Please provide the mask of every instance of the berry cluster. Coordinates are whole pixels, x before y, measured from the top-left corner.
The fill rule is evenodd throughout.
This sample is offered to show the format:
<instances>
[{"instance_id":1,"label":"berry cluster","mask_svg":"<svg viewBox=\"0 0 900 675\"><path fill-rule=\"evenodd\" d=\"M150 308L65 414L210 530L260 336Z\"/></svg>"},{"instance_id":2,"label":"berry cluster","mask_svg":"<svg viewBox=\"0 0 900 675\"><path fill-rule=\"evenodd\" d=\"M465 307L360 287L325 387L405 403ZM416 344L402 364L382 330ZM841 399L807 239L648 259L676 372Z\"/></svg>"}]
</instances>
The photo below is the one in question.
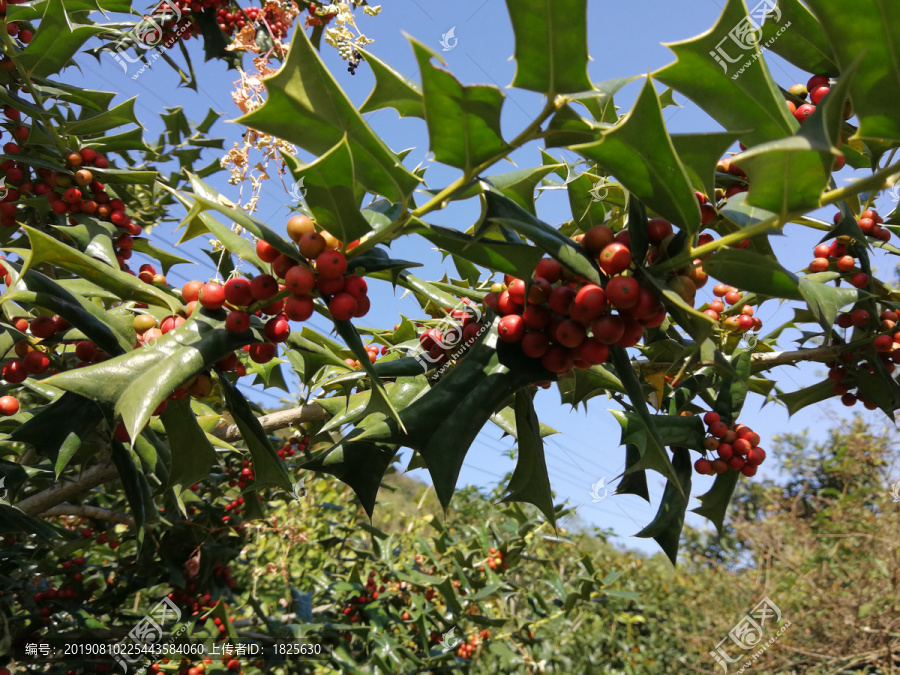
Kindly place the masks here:
<instances>
[{"instance_id":1,"label":"berry cluster","mask_svg":"<svg viewBox=\"0 0 900 675\"><path fill-rule=\"evenodd\" d=\"M831 91L832 84L828 76L822 74L818 74L811 77L805 86L799 83L792 86L788 90L790 94L804 101L809 97L809 101L798 105L790 100L786 101L788 109L799 123L803 124L815 111L817 107ZM833 171L839 171L845 166L846 160L844 154L839 154L835 160ZM845 120L850 119L853 115L852 106L848 100L844 105L843 116Z\"/></svg>"},{"instance_id":2,"label":"berry cluster","mask_svg":"<svg viewBox=\"0 0 900 675\"><path fill-rule=\"evenodd\" d=\"M373 570L369 572L365 586L366 592L356 596L351 597L341 611L342 615L351 623L358 623L361 621L367 621L367 617L361 612L361 606L375 601L386 592L386 587L377 583L375 578L377 573ZM404 612L404 621L408 620L409 614ZM398 586L395 590L400 590Z\"/></svg>"},{"instance_id":3,"label":"berry cluster","mask_svg":"<svg viewBox=\"0 0 900 675\"><path fill-rule=\"evenodd\" d=\"M508 565L504 560L505 554L497 549L496 547L491 547L489 550L489 556L487 561L487 565L492 571L496 571L498 569L507 569ZM482 566L480 571L484 571L484 567Z\"/></svg>"},{"instance_id":4,"label":"berry cluster","mask_svg":"<svg viewBox=\"0 0 900 675\"><path fill-rule=\"evenodd\" d=\"M432 363L441 365L453 358L462 358L468 352L464 347L471 346L483 330L483 326L479 319L480 313L474 308L456 309L444 308L456 325L443 331L438 327L427 328L419 336L420 345ZM460 300L465 305L472 306L472 301L465 297ZM381 355L387 353L388 347L381 347ZM371 358L373 352L369 349L376 345L370 345L367 350ZM394 330L399 330L399 323Z\"/></svg>"},{"instance_id":5,"label":"berry cluster","mask_svg":"<svg viewBox=\"0 0 900 675\"><path fill-rule=\"evenodd\" d=\"M868 359L873 356L880 360L885 370L890 374L894 372L896 364L900 364L900 332L895 332L899 313L889 308L880 313L878 327L867 309L860 308L838 315L836 325L842 328L855 328L861 333L860 337L877 333L872 343L873 355L867 347L855 352L849 350L842 352L836 360L825 364L829 368L828 378L832 383L832 390L835 395L841 397L842 404L849 407L861 402L868 410L875 410L878 405L859 390L857 373L864 372L870 374L875 374L875 367Z\"/></svg>"},{"instance_id":6,"label":"berry cluster","mask_svg":"<svg viewBox=\"0 0 900 675\"><path fill-rule=\"evenodd\" d=\"M17 210L26 198L45 196L53 213L60 216L82 213L110 223L135 236L141 234L141 228L133 223L125 211L125 204L119 198L113 198L106 192L104 184L96 180L88 167L103 169L109 166L108 159L91 148L84 148L80 151L69 153L65 159L73 175L45 168L37 168L33 176L28 165L9 159L0 164L0 170L5 178L6 194L0 202L0 226L15 227ZM22 150L19 144L29 137L28 127L20 126L12 131L18 142L10 141L3 146L4 153L11 155L21 154ZM8 117L14 114L14 119L18 119L19 111L7 106L5 113ZM70 224L77 224L75 220L70 217Z\"/></svg>"},{"instance_id":7,"label":"berry cluster","mask_svg":"<svg viewBox=\"0 0 900 675\"><path fill-rule=\"evenodd\" d=\"M830 92L832 85L828 75L818 74L811 77L805 86L801 84L795 84L788 89L789 93L804 101L809 96L809 103L803 103L798 106L791 101L788 101L788 108L797 120L801 124L815 112L816 108ZM844 118L849 119L852 115L852 107L848 104L844 110Z\"/></svg>"},{"instance_id":8,"label":"berry cluster","mask_svg":"<svg viewBox=\"0 0 900 675\"><path fill-rule=\"evenodd\" d=\"M762 321L758 318L753 316L754 312L753 307L747 304L739 305L744 295L735 287L718 284L713 287L713 292L716 297L703 312L715 321L720 321L723 328L730 332L740 332L757 331L762 328ZM735 306L739 306L739 313L723 317L723 313L726 312L726 303L730 306L728 311Z\"/></svg>"},{"instance_id":9,"label":"berry cluster","mask_svg":"<svg viewBox=\"0 0 900 675\"><path fill-rule=\"evenodd\" d=\"M283 460L287 457L293 457L297 451L304 453L306 453L309 447L310 442L310 438L307 434L302 436L292 436L282 447L278 449L277 453Z\"/></svg>"},{"instance_id":10,"label":"berry cluster","mask_svg":"<svg viewBox=\"0 0 900 675\"><path fill-rule=\"evenodd\" d=\"M485 299L485 305L502 315L499 325L499 338L508 343L519 343L525 356L540 360L545 369L561 375L575 367L588 368L606 361L612 344L630 348L640 341L645 327L658 327L665 319L667 312L654 293L642 287L636 277L623 275L632 265L629 235L625 229L616 236L607 226L597 225L580 237L581 246L596 258L602 270L610 277L604 288L577 278L552 258L541 259L526 295L526 282L507 274L504 284L496 287ZM661 242L667 235L651 230L651 238Z\"/></svg>"},{"instance_id":11,"label":"berry cluster","mask_svg":"<svg viewBox=\"0 0 900 675\"><path fill-rule=\"evenodd\" d=\"M704 457L695 462L694 467L699 475L714 475L722 473L729 469L737 471L748 477L754 476L766 457L765 449L758 447L760 436L745 424L727 425L718 413L710 411L704 415L703 420L708 430L708 435L704 442L705 448L710 452L715 451L718 457L712 461Z\"/></svg>"},{"instance_id":12,"label":"berry cluster","mask_svg":"<svg viewBox=\"0 0 900 675\"><path fill-rule=\"evenodd\" d=\"M479 633L468 636L464 642L458 646L455 652L458 657L466 659L471 658L479 643L479 638L483 641L490 639L490 632L486 629L484 629Z\"/></svg>"}]
</instances>

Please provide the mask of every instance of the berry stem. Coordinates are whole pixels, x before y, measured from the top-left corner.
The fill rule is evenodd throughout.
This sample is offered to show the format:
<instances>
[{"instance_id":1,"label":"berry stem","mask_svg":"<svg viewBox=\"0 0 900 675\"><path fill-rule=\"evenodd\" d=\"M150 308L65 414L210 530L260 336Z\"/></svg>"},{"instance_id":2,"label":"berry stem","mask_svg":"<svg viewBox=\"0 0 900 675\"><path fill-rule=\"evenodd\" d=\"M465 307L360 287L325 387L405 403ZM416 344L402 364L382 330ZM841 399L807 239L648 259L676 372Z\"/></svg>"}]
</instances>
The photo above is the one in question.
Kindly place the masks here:
<instances>
[{"instance_id":1,"label":"berry stem","mask_svg":"<svg viewBox=\"0 0 900 675\"><path fill-rule=\"evenodd\" d=\"M835 203L857 194L867 189L878 189L883 187L885 179L890 177L900 172L900 160L884 168L874 172L871 176L861 179L841 188L825 192L820 199L820 206L824 206Z\"/></svg>"}]
</instances>

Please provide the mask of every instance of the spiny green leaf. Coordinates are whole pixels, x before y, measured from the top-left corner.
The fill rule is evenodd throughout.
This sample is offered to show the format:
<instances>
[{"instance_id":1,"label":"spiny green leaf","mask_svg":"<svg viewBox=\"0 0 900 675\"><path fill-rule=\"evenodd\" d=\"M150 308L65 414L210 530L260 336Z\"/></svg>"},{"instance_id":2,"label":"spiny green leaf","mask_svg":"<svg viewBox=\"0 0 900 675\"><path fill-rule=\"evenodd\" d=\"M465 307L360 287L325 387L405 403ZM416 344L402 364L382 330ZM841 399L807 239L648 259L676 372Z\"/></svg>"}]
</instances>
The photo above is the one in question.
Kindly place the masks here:
<instances>
[{"instance_id":1,"label":"spiny green leaf","mask_svg":"<svg viewBox=\"0 0 900 675\"><path fill-rule=\"evenodd\" d=\"M742 249L723 249L703 261L703 268L705 272L723 283L737 287L749 292L772 297L799 300L803 299L799 286L800 280L793 274L784 268L775 259Z\"/></svg>"},{"instance_id":2,"label":"spiny green leaf","mask_svg":"<svg viewBox=\"0 0 900 675\"><path fill-rule=\"evenodd\" d=\"M641 460L630 470L651 469L660 473L670 480L677 481L678 477L670 460L663 441L655 425L655 416L651 415L647 407L640 381L637 376L625 350L613 344L610 348L612 364L620 378L633 407L643 425L643 429L635 430L639 435L642 430L644 438L640 439L636 436L634 442L623 437L623 443L632 442L642 450ZM612 411L623 427L623 435L626 429L627 417L618 417L618 411Z\"/></svg>"},{"instance_id":3,"label":"spiny green leaf","mask_svg":"<svg viewBox=\"0 0 900 675\"><path fill-rule=\"evenodd\" d=\"M661 547L674 566L677 561L677 554L691 487L692 467L690 459L690 454L687 448L677 447L673 449L673 465L677 474L679 483L677 488L670 479L667 483L659 509L652 522L634 536L645 538L653 538Z\"/></svg>"},{"instance_id":4,"label":"spiny green leaf","mask_svg":"<svg viewBox=\"0 0 900 675\"><path fill-rule=\"evenodd\" d=\"M806 406L826 400L834 396L833 388L833 382L827 380L790 393L777 395L777 398L785 404L791 416Z\"/></svg>"},{"instance_id":5,"label":"spiny green leaf","mask_svg":"<svg viewBox=\"0 0 900 675\"><path fill-rule=\"evenodd\" d=\"M134 438L146 424L155 408L177 388L216 362L245 344L264 341L258 326L243 334L233 334L224 327L225 311L212 312L197 310L184 324L162 336L154 345L142 348L94 365L57 374L47 379L47 384L114 406L116 414L122 417L129 435Z\"/></svg>"},{"instance_id":6,"label":"spiny green leaf","mask_svg":"<svg viewBox=\"0 0 900 675\"><path fill-rule=\"evenodd\" d=\"M821 193L828 186L840 142L844 103L849 88L856 73L855 65L843 73L840 81L804 123L797 134L791 137L761 144L738 155L734 160L748 176L750 186L747 203L787 217L791 214L808 212L818 207Z\"/></svg>"},{"instance_id":7,"label":"spiny green leaf","mask_svg":"<svg viewBox=\"0 0 900 675\"><path fill-rule=\"evenodd\" d=\"M854 288L837 288L826 283L822 283L812 280L808 277L802 277L799 282L799 291L811 310L816 316L822 326L828 333L832 331L838 312L842 307L856 302L860 296L860 291Z\"/></svg>"},{"instance_id":8,"label":"spiny green leaf","mask_svg":"<svg viewBox=\"0 0 900 675\"><path fill-rule=\"evenodd\" d=\"M551 100L555 95L579 92L592 89L587 70L588 57L587 36L587 0L507 0L507 7L512 23L515 39L516 74L511 86L546 94Z\"/></svg>"},{"instance_id":9,"label":"spiny green leaf","mask_svg":"<svg viewBox=\"0 0 900 675\"><path fill-rule=\"evenodd\" d=\"M425 115L422 94L418 85L398 72L389 65L363 49L358 49L371 68L375 79L375 85L369 96L360 108L362 114L389 107L395 108L401 117L411 116L424 119Z\"/></svg>"},{"instance_id":10,"label":"spiny green leaf","mask_svg":"<svg viewBox=\"0 0 900 675\"><path fill-rule=\"evenodd\" d=\"M254 476L254 486L265 485L279 487L289 492L295 488L283 460L278 455L257 417L253 413L242 393L219 371L219 383L224 395L225 406L233 417L251 454Z\"/></svg>"},{"instance_id":11,"label":"spiny green leaf","mask_svg":"<svg viewBox=\"0 0 900 675\"><path fill-rule=\"evenodd\" d=\"M176 298L126 273L114 268L59 242L43 232L27 226L22 226L31 241L31 252L27 259L26 269L44 262L49 262L117 294L120 298L169 307L173 312L181 309L182 305Z\"/></svg>"},{"instance_id":12,"label":"spiny green leaf","mask_svg":"<svg viewBox=\"0 0 900 675\"><path fill-rule=\"evenodd\" d=\"M72 446L80 447L82 441L103 419L103 413L96 403L86 398L67 391L62 396L45 407L38 410L33 417L13 431L9 440L31 444L39 454L48 458L56 465L59 453Z\"/></svg>"},{"instance_id":13,"label":"spiny green leaf","mask_svg":"<svg viewBox=\"0 0 900 675\"><path fill-rule=\"evenodd\" d=\"M728 131L744 132L743 141L748 147L790 135L799 125L788 110L783 97L769 72L758 46L746 29L753 28L744 0L728 0L720 19L712 29L696 37L682 42L666 45L676 54L677 61L654 73L654 77L692 100L718 122ZM758 25L758 15L753 21Z\"/></svg>"},{"instance_id":14,"label":"spiny green leaf","mask_svg":"<svg viewBox=\"0 0 900 675\"><path fill-rule=\"evenodd\" d=\"M685 168L676 154L672 141L666 129L658 99L652 81L648 78L632 110L625 119L612 129L603 133L599 141L572 146L571 149L599 164L617 178L625 188L657 213L692 234L696 233L700 225L700 209Z\"/></svg>"},{"instance_id":15,"label":"spiny green leaf","mask_svg":"<svg viewBox=\"0 0 900 675\"><path fill-rule=\"evenodd\" d=\"M66 7L63 0L49 0L44 6L44 12L32 39L24 51L18 55L19 62L32 76L45 77L56 74L68 65L79 49L92 37L106 30L103 26L92 24L75 24L70 22Z\"/></svg>"},{"instance_id":16,"label":"spiny green leaf","mask_svg":"<svg viewBox=\"0 0 900 675\"><path fill-rule=\"evenodd\" d=\"M180 264L194 264L189 260L179 256L165 249L160 248L154 245L146 238L138 237L133 240L133 250L137 252L142 253L158 261L161 265L163 274L168 274L169 270L175 265Z\"/></svg>"},{"instance_id":17,"label":"spiny green leaf","mask_svg":"<svg viewBox=\"0 0 900 675\"><path fill-rule=\"evenodd\" d=\"M728 506L735 487L740 476L740 471L729 470L716 476L713 486L710 491L698 497L702 506L691 511L708 519L716 526L717 532L721 536L723 532L723 525Z\"/></svg>"},{"instance_id":18,"label":"spiny green leaf","mask_svg":"<svg viewBox=\"0 0 900 675\"><path fill-rule=\"evenodd\" d=\"M99 113L81 118L65 124L65 132L72 135L87 136L101 134L114 128L128 124L139 124L134 111L134 107L137 97L133 97L114 107Z\"/></svg>"},{"instance_id":19,"label":"spiny green leaf","mask_svg":"<svg viewBox=\"0 0 900 675\"><path fill-rule=\"evenodd\" d=\"M832 48L820 23L800 0L778 0L777 7L781 15L780 21L768 20L762 25L760 42L774 52L805 72L826 75L833 77L841 74Z\"/></svg>"},{"instance_id":20,"label":"spiny green leaf","mask_svg":"<svg viewBox=\"0 0 900 675\"><path fill-rule=\"evenodd\" d=\"M310 164L303 164L292 156L283 153L283 158L295 180L303 180L304 199L312 212L317 224L343 242L347 243L360 238L372 231L372 227L359 210L363 194L356 181L354 163L346 135L338 144Z\"/></svg>"},{"instance_id":21,"label":"spiny green leaf","mask_svg":"<svg viewBox=\"0 0 900 675\"><path fill-rule=\"evenodd\" d=\"M296 31L283 67L274 75L265 79L267 98L263 106L238 119L238 123L279 137L317 155L328 152L347 134L357 179L366 190L398 203L406 200L420 182L418 178L403 167L399 159L371 129L327 69L304 31Z\"/></svg>"},{"instance_id":22,"label":"spiny green leaf","mask_svg":"<svg viewBox=\"0 0 900 675\"><path fill-rule=\"evenodd\" d=\"M443 250L456 255L470 262L488 269L509 274L524 274L535 269L537 264L543 256L543 251L533 246L481 238L476 238L451 229L429 224L424 224L410 231L419 234Z\"/></svg>"},{"instance_id":23,"label":"spiny green leaf","mask_svg":"<svg viewBox=\"0 0 900 675\"><path fill-rule=\"evenodd\" d=\"M417 41L410 38L422 77L423 99L431 149L437 161L468 171L488 160L501 155L509 147L502 138L500 127L500 115L505 96L497 87L486 85L464 86L449 73L432 65L431 58L439 58L434 52Z\"/></svg>"},{"instance_id":24,"label":"spiny green leaf","mask_svg":"<svg viewBox=\"0 0 900 675\"><path fill-rule=\"evenodd\" d=\"M684 166L689 178L695 187L702 190L711 199L715 193L716 184L715 179L715 168L718 161L741 135L735 132L721 132L716 133L676 134L671 135L671 139L676 152Z\"/></svg>"},{"instance_id":25,"label":"spiny green leaf","mask_svg":"<svg viewBox=\"0 0 900 675\"><path fill-rule=\"evenodd\" d=\"M486 190L484 194L487 207L484 218L476 233L476 237L485 230L489 223L504 225L521 235L525 236L567 268L596 284L601 284L599 270L596 264L583 248L548 224L536 218L507 197L492 190Z\"/></svg>"},{"instance_id":26,"label":"spiny green leaf","mask_svg":"<svg viewBox=\"0 0 900 675\"><path fill-rule=\"evenodd\" d=\"M552 492L549 479L537 414L534 409L531 394L521 389L515 396L515 412L518 446L518 459L516 467L506 489L508 493L503 502L518 501L530 503L536 506L555 527L555 516Z\"/></svg>"}]
</instances>

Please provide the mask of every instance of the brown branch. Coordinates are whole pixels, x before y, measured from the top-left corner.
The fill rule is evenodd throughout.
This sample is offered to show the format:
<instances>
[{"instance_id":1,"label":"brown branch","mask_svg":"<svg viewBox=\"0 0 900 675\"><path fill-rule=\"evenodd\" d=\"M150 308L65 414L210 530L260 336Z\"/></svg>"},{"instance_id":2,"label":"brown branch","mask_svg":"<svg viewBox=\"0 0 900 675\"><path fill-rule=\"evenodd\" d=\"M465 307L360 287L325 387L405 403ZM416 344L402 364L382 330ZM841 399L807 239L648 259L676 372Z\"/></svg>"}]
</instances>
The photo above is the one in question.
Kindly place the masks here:
<instances>
[{"instance_id":1,"label":"brown branch","mask_svg":"<svg viewBox=\"0 0 900 675\"><path fill-rule=\"evenodd\" d=\"M845 351L849 351L868 344L872 340L862 340L855 343L823 346L793 351L771 352L754 352L751 356L751 364L756 367L755 372L777 365L803 361L819 360L823 361L830 360ZM678 364L670 362L654 362L647 360L639 360L634 362L637 366L654 366L658 369L667 369ZM699 361L694 365L698 368L716 366L714 361Z\"/></svg>"},{"instance_id":2,"label":"brown branch","mask_svg":"<svg viewBox=\"0 0 900 675\"><path fill-rule=\"evenodd\" d=\"M330 415L326 410L317 404L313 403L286 410L276 412L257 418L266 432L286 428L294 424L312 421L319 421L328 419ZM241 434L237 424L234 424L218 428L211 432L214 436L225 441L237 440L241 438Z\"/></svg>"},{"instance_id":3,"label":"brown branch","mask_svg":"<svg viewBox=\"0 0 900 675\"><path fill-rule=\"evenodd\" d=\"M50 516L78 516L86 518L91 518L108 522L125 524L133 528L135 524L134 518L126 514L99 507L86 505L75 505L66 503L55 506L43 511L40 515L45 517Z\"/></svg>"},{"instance_id":4,"label":"brown branch","mask_svg":"<svg viewBox=\"0 0 900 675\"><path fill-rule=\"evenodd\" d=\"M14 505L30 516L45 513L56 506L73 500L83 493L111 480L118 478L118 471L112 463L108 462L90 467L76 479L70 482L60 483L24 499ZM329 419L329 413L317 404L308 404L291 409L275 412L258 418L264 430L268 432L288 427L297 423ZM215 430L211 433L216 437L226 441L238 440L241 436L237 424L232 424ZM76 507L64 507L70 509Z\"/></svg>"},{"instance_id":5,"label":"brown branch","mask_svg":"<svg viewBox=\"0 0 900 675\"><path fill-rule=\"evenodd\" d=\"M60 483L20 501L15 504L18 509L30 515L40 514L55 506L64 502L73 500L84 492L118 477L118 472L115 466L109 462L93 466L82 473L75 481Z\"/></svg>"}]
</instances>

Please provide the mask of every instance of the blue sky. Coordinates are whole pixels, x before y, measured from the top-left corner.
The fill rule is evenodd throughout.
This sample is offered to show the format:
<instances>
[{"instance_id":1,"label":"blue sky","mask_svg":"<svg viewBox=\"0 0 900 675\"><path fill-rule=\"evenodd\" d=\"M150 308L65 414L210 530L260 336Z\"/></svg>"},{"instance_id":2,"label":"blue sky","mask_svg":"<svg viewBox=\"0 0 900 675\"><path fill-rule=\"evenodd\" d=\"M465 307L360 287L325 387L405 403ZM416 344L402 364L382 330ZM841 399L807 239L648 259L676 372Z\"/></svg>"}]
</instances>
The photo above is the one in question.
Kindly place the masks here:
<instances>
[{"instance_id":1,"label":"blue sky","mask_svg":"<svg viewBox=\"0 0 900 675\"><path fill-rule=\"evenodd\" d=\"M505 139L513 138L542 108L539 94L507 88L515 73L513 36L504 1L499 0L444 2L425 0L397 0L383 3L380 17L358 16L359 29L374 41L367 49L415 81L419 73L404 32L440 53L450 70L464 84L496 84L507 96L501 120ZM593 503L590 486L601 479L611 486L624 467L624 449L619 444L619 426L605 409L614 405L601 398L592 399L587 413L561 406L555 388L539 394L536 405L542 421L561 432L549 438L546 447L551 482L558 498L568 500L584 523L612 529L623 545L655 553L655 543L630 537L653 518L664 480L650 473L652 505L634 496L611 496ZM647 73L672 61L671 52L660 43L683 40L703 32L715 23L723 6L715 0L688 0L654 9L641 5L595 0L589 3L589 73L593 82ZM190 119L200 121L210 107L224 114L210 134L227 138L226 148L241 137L242 127L226 122L240 114L230 97L237 74L218 62L203 63L200 41L191 39L188 45L199 80L198 92L178 87L178 77L161 60L135 80L125 76L110 55L79 58L81 73L71 67L63 74L65 82L122 93L117 102L138 95L137 114L151 140L163 130L158 116L167 107L182 106ZM410 168L424 162L428 187L443 187L460 175L457 170L431 163L424 120L401 118L390 108L367 115L366 119L394 150L413 148L405 162ZM758 430L768 451L772 435L810 428L817 439L840 418L840 403L811 406L789 420L785 408L772 404L761 410L762 398L751 395L740 420ZM489 425L472 446L459 482L491 487L514 465L507 453L512 443ZM418 305L381 281L370 283L373 310L358 324L385 328L397 323L400 312L416 317ZM788 225L785 238L771 239L782 264L795 271L807 266L819 233ZM333 49L323 45L322 57L357 106L367 98L374 81L364 63L352 77ZM682 106L663 110L671 133L720 130L716 123L677 92L675 98ZM265 186L257 217L283 233L292 200L276 177ZM438 278L449 269L425 240L405 239L392 246L393 256L427 263L417 274L424 278ZM429 216L430 222L465 230L478 217L477 199ZM824 378L824 368L814 364L781 369L777 383L788 392ZM546 191L538 201L538 215L545 221L556 224L571 218L563 193ZM168 278L172 284L213 276L213 269L192 243L184 248L188 256L204 262L205 268L176 267ZM769 61L774 79L785 88L809 77L770 52ZM772 301L757 314L764 321L763 335L792 316L790 309ZM517 151L512 158L520 169L541 162L537 143ZM626 112L641 86L641 80L624 87L615 101ZM173 225L165 224L152 233L160 245L178 240ZM224 171L209 181L226 196L237 200L237 189L227 184ZM279 396L275 388L254 396L264 404L277 405ZM705 492L712 480L695 475L694 496ZM440 39L452 29L457 41L452 49L443 51ZM771 454L760 475L776 472L776 459ZM893 262L876 256L873 263L883 270L893 270ZM327 334L329 326L317 315L311 324ZM710 284L698 294L698 303L712 298ZM791 349L796 332L783 335L783 348ZM501 173L516 168L503 162L487 173ZM707 521L689 514L688 523L705 528ZM835 176L839 184L853 172L848 168ZM889 197L880 198L883 213L889 211ZM214 158L214 152L206 151L201 167ZM833 209L820 214L830 221Z\"/></svg>"}]
</instances>

